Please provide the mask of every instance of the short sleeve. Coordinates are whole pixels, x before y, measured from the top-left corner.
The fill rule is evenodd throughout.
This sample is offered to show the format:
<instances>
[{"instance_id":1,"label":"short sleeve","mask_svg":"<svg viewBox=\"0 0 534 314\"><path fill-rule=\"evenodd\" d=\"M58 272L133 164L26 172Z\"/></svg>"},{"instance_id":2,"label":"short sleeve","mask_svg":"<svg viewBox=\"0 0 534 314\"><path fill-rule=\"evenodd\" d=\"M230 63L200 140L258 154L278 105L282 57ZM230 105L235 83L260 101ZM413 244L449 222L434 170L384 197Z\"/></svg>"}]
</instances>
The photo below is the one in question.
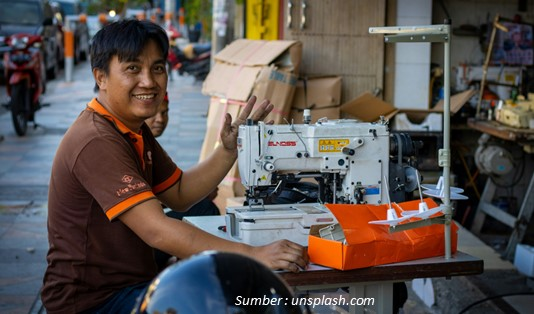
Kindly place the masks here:
<instances>
[{"instance_id":1,"label":"short sleeve","mask_svg":"<svg viewBox=\"0 0 534 314\"><path fill-rule=\"evenodd\" d=\"M176 165L172 159L156 140L152 138L153 142L152 143L150 138L147 138L146 143L151 147L152 163L153 168L152 171L153 180L152 187L153 194L158 194L163 192L180 180L183 171Z\"/></svg>"},{"instance_id":2,"label":"short sleeve","mask_svg":"<svg viewBox=\"0 0 534 314\"><path fill-rule=\"evenodd\" d=\"M102 208L109 220L111 220L130 208L147 200L155 197L152 191L151 183L143 174L143 170L135 151L126 140L121 138L103 137L97 137L88 142L77 158L73 171L80 182L99 204Z\"/></svg>"}]
</instances>

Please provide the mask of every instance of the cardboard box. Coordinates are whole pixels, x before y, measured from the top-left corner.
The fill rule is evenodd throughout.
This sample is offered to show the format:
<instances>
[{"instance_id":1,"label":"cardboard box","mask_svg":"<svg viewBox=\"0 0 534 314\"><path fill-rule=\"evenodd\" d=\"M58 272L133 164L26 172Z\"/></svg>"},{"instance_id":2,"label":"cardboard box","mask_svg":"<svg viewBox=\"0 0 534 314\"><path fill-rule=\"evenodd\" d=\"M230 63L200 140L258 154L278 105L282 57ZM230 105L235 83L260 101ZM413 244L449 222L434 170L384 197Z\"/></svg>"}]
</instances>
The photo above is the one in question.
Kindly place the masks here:
<instances>
[{"instance_id":1,"label":"cardboard box","mask_svg":"<svg viewBox=\"0 0 534 314\"><path fill-rule=\"evenodd\" d=\"M297 83L292 106L292 109L315 109L335 107L340 105L341 103L342 78L339 76L324 76L322 77L300 78Z\"/></svg>"},{"instance_id":2,"label":"cardboard box","mask_svg":"<svg viewBox=\"0 0 534 314\"><path fill-rule=\"evenodd\" d=\"M391 120L397 113L401 112L406 113L409 119L413 123L421 123L429 113L443 113L443 108L444 104L441 100L434 108L426 110L408 109L399 109L368 92L366 92L354 99L341 105L341 110L342 114L346 114L348 118L354 118L364 122L375 122L379 120L382 115L386 119ZM476 94L476 91L472 90L467 90L450 97L450 111L452 115L459 111L462 107L472 96Z\"/></svg>"},{"instance_id":3,"label":"cardboard box","mask_svg":"<svg viewBox=\"0 0 534 314\"><path fill-rule=\"evenodd\" d=\"M316 123L318 119L325 118L329 120L340 119L340 106L325 108L314 109L310 109L311 117L311 123ZM295 124L303 124L303 113L304 109L298 109L292 108L289 121Z\"/></svg>"},{"instance_id":4,"label":"cardboard box","mask_svg":"<svg viewBox=\"0 0 534 314\"><path fill-rule=\"evenodd\" d=\"M241 112L242 104L239 102L235 102L215 97L211 97L208 112L206 131L203 143L200 152L199 161L202 161L212 154L215 149L221 144L220 139L220 134L224 119L225 113L230 113L234 118ZM226 198L244 195L244 188L241 182L236 161L219 186L219 192L216 199L214 201L219 208L225 208Z\"/></svg>"},{"instance_id":5,"label":"cardboard box","mask_svg":"<svg viewBox=\"0 0 534 314\"><path fill-rule=\"evenodd\" d=\"M207 122L207 128L199 159L204 161L220 143L220 133L226 113L230 113L234 119L238 116L248 100L252 95L256 95L258 103L267 98L274 106L274 110L264 119L268 121L273 119L275 123L284 123L289 117L297 81L297 75L302 53L302 45L299 41L281 40L254 40L238 39L227 46L214 57L215 63L203 84L202 92L211 96ZM245 195L236 162L230 171L219 186L219 195L215 201L219 208L225 208L226 198Z\"/></svg>"},{"instance_id":6,"label":"cardboard box","mask_svg":"<svg viewBox=\"0 0 534 314\"><path fill-rule=\"evenodd\" d=\"M356 98L341 105L340 109L342 113L349 115L349 118L354 118L364 122L375 122L379 120L380 116L383 116L387 119L392 118L399 110L392 105L373 95L369 92L365 92Z\"/></svg>"},{"instance_id":7,"label":"cardboard box","mask_svg":"<svg viewBox=\"0 0 534 314\"><path fill-rule=\"evenodd\" d=\"M394 118L394 130L401 131L418 131L443 132L443 118L441 113L430 112L425 114L426 115L420 123L415 123L409 118L407 113L403 112L398 112Z\"/></svg>"},{"instance_id":8,"label":"cardboard box","mask_svg":"<svg viewBox=\"0 0 534 314\"><path fill-rule=\"evenodd\" d=\"M199 161L203 160L211 154L220 143L220 134L224 119L225 113L228 113L235 117L239 114L241 107L232 103L225 99L221 99L216 97L210 97L210 104L208 110L208 114L206 122L206 131L203 143L199 157Z\"/></svg>"},{"instance_id":9,"label":"cardboard box","mask_svg":"<svg viewBox=\"0 0 534 314\"><path fill-rule=\"evenodd\" d=\"M262 68L258 75L254 88L251 95L256 95L258 103L267 98L275 107L265 119L265 121L273 120L275 124L283 123L289 118L291 105L294 95L296 83L296 76L288 72L277 71L272 64L271 66ZM242 105L246 104L244 101Z\"/></svg>"},{"instance_id":10,"label":"cardboard box","mask_svg":"<svg viewBox=\"0 0 534 314\"><path fill-rule=\"evenodd\" d=\"M314 226L310 232L308 244L308 252L311 262L321 265L341 270L347 270L412 260L445 255L444 227L442 223L398 232L390 233L387 226L369 224L368 221L381 220L386 220L388 205L363 205L327 204L328 209L332 212L343 229L346 243L318 237L315 231L322 226ZM402 210L418 210L419 200L396 204L392 204L400 217ZM451 250L453 254L457 249L457 232L458 228L453 222L451 226ZM431 199L424 199L430 209L438 205Z\"/></svg>"},{"instance_id":11,"label":"cardboard box","mask_svg":"<svg viewBox=\"0 0 534 314\"><path fill-rule=\"evenodd\" d=\"M224 99L245 103L253 95L257 96L259 102L269 98L275 107L272 116L266 119L274 119L276 123L282 123L284 118L288 118L295 91L298 71L302 54L302 43L298 41L284 40L256 40L238 39L227 46L214 57L215 63L203 84L202 93Z\"/></svg>"}]
</instances>

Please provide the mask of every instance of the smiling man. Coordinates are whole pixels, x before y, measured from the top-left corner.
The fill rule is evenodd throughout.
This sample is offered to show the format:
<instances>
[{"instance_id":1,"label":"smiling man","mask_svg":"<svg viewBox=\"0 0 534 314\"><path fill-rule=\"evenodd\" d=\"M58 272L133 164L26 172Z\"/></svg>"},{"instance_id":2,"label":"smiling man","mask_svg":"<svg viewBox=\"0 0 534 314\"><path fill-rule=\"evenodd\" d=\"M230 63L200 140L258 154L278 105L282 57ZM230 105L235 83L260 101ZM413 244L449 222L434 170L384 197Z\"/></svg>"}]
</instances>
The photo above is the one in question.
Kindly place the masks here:
<instances>
[{"instance_id":1,"label":"smiling man","mask_svg":"<svg viewBox=\"0 0 534 314\"><path fill-rule=\"evenodd\" d=\"M252 112L256 99L252 97L235 121L226 113L221 133L221 144L208 159L184 172L179 168L158 143L144 121L155 115L167 88L167 74L165 64L168 48L167 35L161 27L148 21L124 20L106 25L95 35L91 49L91 63L97 97L91 100L64 136L58 148L52 168L49 190L48 217L49 250L47 257L48 266L44 278L42 301L48 313L130 313L138 297L158 272L154 257L154 248L180 258L185 258L205 250L216 250L243 254L256 259L272 269L283 269L296 272L307 265L307 256L303 246L284 240L259 247L228 241L215 237L179 220L165 216L161 203L178 212L184 211L213 191L233 165L237 157L237 128L249 118L262 121L274 106L265 100Z\"/></svg>"}]
</instances>

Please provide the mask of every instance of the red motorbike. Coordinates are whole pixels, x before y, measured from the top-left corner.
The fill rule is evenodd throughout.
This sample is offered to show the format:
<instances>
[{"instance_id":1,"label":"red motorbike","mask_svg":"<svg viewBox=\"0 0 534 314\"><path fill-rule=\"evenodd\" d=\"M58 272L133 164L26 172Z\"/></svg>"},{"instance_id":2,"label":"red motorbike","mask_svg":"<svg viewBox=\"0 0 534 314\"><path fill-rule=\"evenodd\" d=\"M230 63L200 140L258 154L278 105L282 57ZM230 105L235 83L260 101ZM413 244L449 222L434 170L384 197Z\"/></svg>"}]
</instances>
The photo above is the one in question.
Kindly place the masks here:
<instances>
[{"instance_id":1,"label":"red motorbike","mask_svg":"<svg viewBox=\"0 0 534 314\"><path fill-rule=\"evenodd\" d=\"M41 49L43 44L42 37L38 35L20 34L14 34L6 39L7 46L2 49L4 53L5 76L6 80L7 93L10 98L8 106L12 114L12 119L16 133L20 136L24 136L27 130L28 122L33 122L35 128L35 112L41 108L40 97L46 91L46 70L44 64L44 60Z\"/></svg>"},{"instance_id":2,"label":"red motorbike","mask_svg":"<svg viewBox=\"0 0 534 314\"><path fill-rule=\"evenodd\" d=\"M167 60L172 71L173 70L177 70L180 76L187 74L193 76L198 81L204 81L210 71L211 57L211 43L201 44L189 44L182 50L178 47L176 43L171 40L168 58Z\"/></svg>"}]
</instances>

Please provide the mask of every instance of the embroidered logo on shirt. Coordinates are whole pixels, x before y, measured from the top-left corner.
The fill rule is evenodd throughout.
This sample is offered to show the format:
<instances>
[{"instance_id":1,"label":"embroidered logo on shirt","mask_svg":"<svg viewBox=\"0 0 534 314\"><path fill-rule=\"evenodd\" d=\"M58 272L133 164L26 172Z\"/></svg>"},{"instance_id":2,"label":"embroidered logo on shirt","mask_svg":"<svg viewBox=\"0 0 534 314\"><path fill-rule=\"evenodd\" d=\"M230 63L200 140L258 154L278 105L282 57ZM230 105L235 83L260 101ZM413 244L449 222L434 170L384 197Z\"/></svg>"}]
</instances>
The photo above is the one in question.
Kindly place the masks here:
<instances>
[{"instance_id":1,"label":"embroidered logo on shirt","mask_svg":"<svg viewBox=\"0 0 534 314\"><path fill-rule=\"evenodd\" d=\"M124 175L122 179L122 182L127 183L131 183L131 182L133 179L133 177L128 175Z\"/></svg>"},{"instance_id":2,"label":"embroidered logo on shirt","mask_svg":"<svg viewBox=\"0 0 534 314\"><path fill-rule=\"evenodd\" d=\"M116 192L117 196L119 196L119 197L129 192L131 192L135 190L144 188L146 187L146 183L144 182L139 182L135 183L129 184L127 186L123 188L119 188Z\"/></svg>"}]
</instances>

